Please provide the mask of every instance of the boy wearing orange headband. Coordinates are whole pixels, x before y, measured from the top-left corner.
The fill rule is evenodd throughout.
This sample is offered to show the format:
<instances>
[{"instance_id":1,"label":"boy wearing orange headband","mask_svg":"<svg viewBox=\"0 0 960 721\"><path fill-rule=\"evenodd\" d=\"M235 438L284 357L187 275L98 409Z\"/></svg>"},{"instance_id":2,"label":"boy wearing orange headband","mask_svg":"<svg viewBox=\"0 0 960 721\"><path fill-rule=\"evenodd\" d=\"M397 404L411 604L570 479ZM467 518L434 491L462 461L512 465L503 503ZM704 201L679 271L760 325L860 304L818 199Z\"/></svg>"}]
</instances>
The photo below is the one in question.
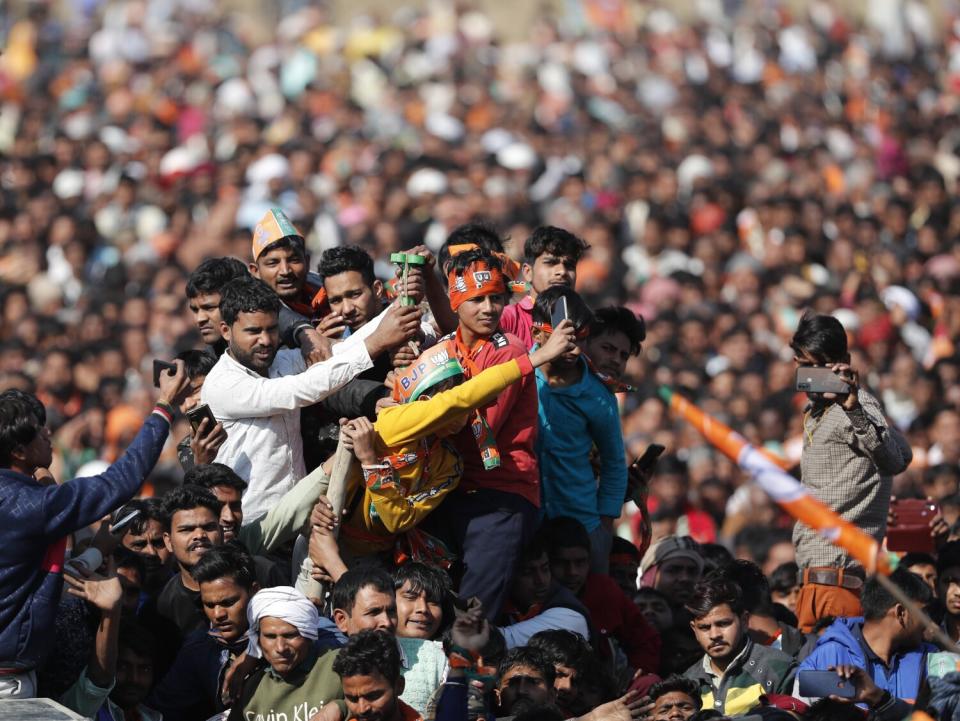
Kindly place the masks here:
<instances>
[{"instance_id":1,"label":"boy wearing orange headband","mask_svg":"<svg viewBox=\"0 0 960 721\"><path fill-rule=\"evenodd\" d=\"M489 618L496 618L507 595L518 554L537 523L540 496L538 463L534 450L537 428L536 384L530 375L506 388L493 402L482 408L471 424L453 440L464 462L461 484L443 503L443 511L427 518L428 528L463 558L467 568L460 591L465 597L478 596ZM451 259L448 277L450 304L460 321L456 332L442 341L452 348L468 379L488 368L526 355L528 349L515 337L500 332L499 324L508 293L500 261L490 253L479 249L462 252Z\"/></svg>"}]
</instances>

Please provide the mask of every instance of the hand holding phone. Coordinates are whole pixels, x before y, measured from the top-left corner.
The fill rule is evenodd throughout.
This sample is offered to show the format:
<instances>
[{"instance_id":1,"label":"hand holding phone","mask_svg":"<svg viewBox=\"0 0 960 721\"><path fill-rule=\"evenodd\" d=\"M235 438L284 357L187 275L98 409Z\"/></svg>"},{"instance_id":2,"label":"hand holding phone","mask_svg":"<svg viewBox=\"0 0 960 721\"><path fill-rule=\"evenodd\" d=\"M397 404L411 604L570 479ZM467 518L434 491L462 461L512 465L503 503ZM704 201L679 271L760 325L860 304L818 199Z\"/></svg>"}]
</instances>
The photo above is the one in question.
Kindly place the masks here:
<instances>
[{"instance_id":1,"label":"hand holding phone","mask_svg":"<svg viewBox=\"0 0 960 721\"><path fill-rule=\"evenodd\" d=\"M160 360L161 359L154 359L153 364L153 382L155 387L159 388L161 374L165 371L171 376L176 374L177 368L176 364Z\"/></svg>"},{"instance_id":2,"label":"hand holding phone","mask_svg":"<svg viewBox=\"0 0 960 721\"><path fill-rule=\"evenodd\" d=\"M828 698L832 696L848 699L856 699L856 688L852 680L843 677L834 670L825 671L815 670L804 670L798 672L797 676L799 683L799 695L808 698Z\"/></svg>"},{"instance_id":3,"label":"hand holding phone","mask_svg":"<svg viewBox=\"0 0 960 721\"><path fill-rule=\"evenodd\" d=\"M634 460L631 466L641 471L651 470L654 467L658 459L666 449L662 444L651 443L640 457Z\"/></svg>"},{"instance_id":4,"label":"hand holding phone","mask_svg":"<svg viewBox=\"0 0 960 721\"><path fill-rule=\"evenodd\" d=\"M797 369L796 378L796 390L806 393L822 393L847 394L850 390L850 386L831 369L824 367L802 366Z\"/></svg>"},{"instance_id":5,"label":"hand holding phone","mask_svg":"<svg viewBox=\"0 0 960 721\"><path fill-rule=\"evenodd\" d=\"M203 420L207 418L208 422L205 430L209 433L218 422L207 404L200 404L185 413L195 433Z\"/></svg>"}]
</instances>

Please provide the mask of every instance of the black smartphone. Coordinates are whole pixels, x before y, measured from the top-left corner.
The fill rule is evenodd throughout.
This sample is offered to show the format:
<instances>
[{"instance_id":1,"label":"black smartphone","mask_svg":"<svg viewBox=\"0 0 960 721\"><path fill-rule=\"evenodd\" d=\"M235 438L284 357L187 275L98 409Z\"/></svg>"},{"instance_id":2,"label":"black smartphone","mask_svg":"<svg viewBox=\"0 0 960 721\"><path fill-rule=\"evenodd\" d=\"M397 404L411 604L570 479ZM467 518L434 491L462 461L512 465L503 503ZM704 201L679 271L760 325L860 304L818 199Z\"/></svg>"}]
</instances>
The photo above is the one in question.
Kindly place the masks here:
<instances>
[{"instance_id":1,"label":"black smartphone","mask_svg":"<svg viewBox=\"0 0 960 721\"><path fill-rule=\"evenodd\" d=\"M556 329L563 321L568 319L568 310L566 297L560 297L554 304L552 309L551 322L553 328Z\"/></svg>"},{"instance_id":2,"label":"black smartphone","mask_svg":"<svg viewBox=\"0 0 960 721\"><path fill-rule=\"evenodd\" d=\"M651 443L640 457L637 458L631 465L640 470L647 470L653 467L660 456L666 450L665 446L655 443Z\"/></svg>"},{"instance_id":3,"label":"black smartphone","mask_svg":"<svg viewBox=\"0 0 960 721\"><path fill-rule=\"evenodd\" d=\"M796 382L796 390L807 393L828 393L845 394L849 392L849 385L830 369L822 367L801 367L797 369Z\"/></svg>"},{"instance_id":4,"label":"black smartphone","mask_svg":"<svg viewBox=\"0 0 960 721\"><path fill-rule=\"evenodd\" d=\"M154 359L153 364L153 382L155 387L160 387L160 380L161 374L166 370L170 371L169 375L175 375L177 368L176 364L164 361L158 359Z\"/></svg>"},{"instance_id":5,"label":"black smartphone","mask_svg":"<svg viewBox=\"0 0 960 721\"><path fill-rule=\"evenodd\" d=\"M126 530L141 514L140 509L134 509L121 516L123 509L119 509L118 512L114 513L110 528L111 534L120 536L124 534Z\"/></svg>"},{"instance_id":6,"label":"black smartphone","mask_svg":"<svg viewBox=\"0 0 960 721\"><path fill-rule=\"evenodd\" d=\"M469 609L469 600L462 597L450 590L449 595L452 606L457 610L465 612Z\"/></svg>"},{"instance_id":7,"label":"black smartphone","mask_svg":"<svg viewBox=\"0 0 960 721\"><path fill-rule=\"evenodd\" d=\"M797 674L799 685L799 695L808 698L826 698L832 695L848 699L856 698L856 689L852 681L843 678L834 671L804 670Z\"/></svg>"},{"instance_id":8,"label":"black smartphone","mask_svg":"<svg viewBox=\"0 0 960 721\"><path fill-rule=\"evenodd\" d=\"M206 431L209 433L216 424L217 420L214 416L211 410L207 404L201 404L186 412L186 416L195 432L205 418L208 420Z\"/></svg>"}]
</instances>

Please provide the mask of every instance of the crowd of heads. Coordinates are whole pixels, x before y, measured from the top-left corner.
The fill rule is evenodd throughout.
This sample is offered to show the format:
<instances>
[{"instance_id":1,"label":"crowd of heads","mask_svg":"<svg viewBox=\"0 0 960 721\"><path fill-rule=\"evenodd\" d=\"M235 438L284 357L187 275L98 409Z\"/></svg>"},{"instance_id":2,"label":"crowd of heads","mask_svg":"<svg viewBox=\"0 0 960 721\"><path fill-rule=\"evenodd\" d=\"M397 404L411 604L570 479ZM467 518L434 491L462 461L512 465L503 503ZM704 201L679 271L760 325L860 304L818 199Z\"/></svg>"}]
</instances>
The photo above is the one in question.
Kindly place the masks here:
<instances>
[{"instance_id":1,"label":"crowd of heads","mask_svg":"<svg viewBox=\"0 0 960 721\"><path fill-rule=\"evenodd\" d=\"M628 502L610 552L609 575L663 640L658 681L644 688L653 719L707 718L696 682L677 676L703 656L725 664L742 651L747 639L771 643L793 622L801 576L790 535L792 520L718 451L671 413L657 391L668 385L770 453L798 464L803 443L803 396L795 391L794 363L851 363L908 440L915 460L893 483L895 496L937 501L951 542L935 554L909 553L890 580L937 621L960 624L960 218L954 197L960 177L956 24L934 22L939 9L912 2L907 24L886 15L855 19L820 1L797 13L775 6L754 14L747 3L699 3L696 18L683 22L663 4L591 3L563 18L544 12L521 40L502 39L481 11L440 5L335 25L325 8L286 2L282 21L267 30L212 3L192 8L108 0L56 12L43 3L0 21L8 42L0 68L0 467L49 470L57 480L96 474L126 450L153 406L152 358L183 360L191 384L179 410L197 407L204 380L225 347L246 368L266 374L287 339L278 326L283 307L324 316L346 338L374 319L398 292L393 253L424 245L433 255L462 330L480 337L494 333L511 294L457 295L458 280L477 265L532 293L532 342L545 345L562 304L579 342L551 364L558 375L584 362L617 386L627 458L639 457L651 442L667 447L649 486L649 514ZM264 578L239 540L247 482L226 464L201 463L182 471L180 450L169 443L139 497L119 512L139 510L116 555L132 619L140 596L158 594L173 569L196 582L209 628L228 644L243 644L249 629L248 609ZM351 567L334 585L329 601L333 626L350 639L334 663L348 707L366 721L396 721L404 685L398 648L387 636L448 642L458 600L447 571L416 561L391 570ZM491 703L504 715L524 717L549 705L570 719L615 699L631 681L614 677L603 653L570 631L551 630L498 655ZM522 550L509 596L520 612L543 605L557 585L579 598L590 584L592 535L578 520L561 516L547 522ZM127 709L146 698L162 665L163 633L132 621L123 625L114 699ZM900 650L924 644L923 621L882 584L867 579L861 597L865 620ZM258 631L264 656L279 673L303 663L313 647L291 624L267 616ZM300 229L267 242L251 232L267 213ZM817 704L804 718L840 718L848 709ZM189 436L190 422L180 418L171 435Z\"/></svg>"}]
</instances>

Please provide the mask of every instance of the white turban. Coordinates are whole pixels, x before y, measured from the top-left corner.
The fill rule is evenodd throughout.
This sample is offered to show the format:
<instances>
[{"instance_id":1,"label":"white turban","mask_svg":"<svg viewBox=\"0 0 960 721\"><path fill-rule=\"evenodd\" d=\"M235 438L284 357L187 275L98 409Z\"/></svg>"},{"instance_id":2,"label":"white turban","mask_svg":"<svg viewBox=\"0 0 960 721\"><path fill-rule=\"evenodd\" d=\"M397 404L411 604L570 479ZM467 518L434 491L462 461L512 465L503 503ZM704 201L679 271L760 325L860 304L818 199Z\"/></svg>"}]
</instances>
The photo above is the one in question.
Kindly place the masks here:
<instances>
[{"instance_id":1,"label":"white turban","mask_svg":"<svg viewBox=\"0 0 960 721\"><path fill-rule=\"evenodd\" d=\"M259 621L266 617L277 618L296 627L301 636L314 640L318 637L319 614L313 603L301 592L291 586L279 586L261 590L253 596L248 605L247 612L249 626L247 654L255 659L261 657L259 642Z\"/></svg>"}]
</instances>

